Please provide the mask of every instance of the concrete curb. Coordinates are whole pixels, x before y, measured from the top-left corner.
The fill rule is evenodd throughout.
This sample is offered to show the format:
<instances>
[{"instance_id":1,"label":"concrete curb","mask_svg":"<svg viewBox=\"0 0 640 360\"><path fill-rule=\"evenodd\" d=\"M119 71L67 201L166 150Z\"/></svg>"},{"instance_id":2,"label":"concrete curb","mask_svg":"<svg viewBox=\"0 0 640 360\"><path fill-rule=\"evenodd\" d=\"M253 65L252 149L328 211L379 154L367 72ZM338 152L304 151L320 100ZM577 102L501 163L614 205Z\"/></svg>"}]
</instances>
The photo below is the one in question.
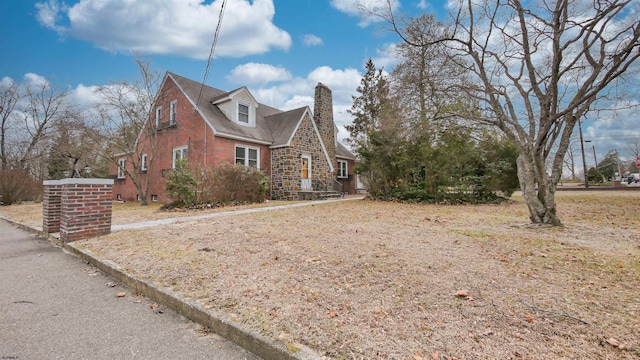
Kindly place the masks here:
<instances>
[{"instance_id":1,"label":"concrete curb","mask_svg":"<svg viewBox=\"0 0 640 360\"><path fill-rule=\"evenodd\" d=\"M161 289L148 282L136 278L119 269L117 264L98 259L91 252L77 248L71 242L62 246L68 251L86 262L91 264L111 276L122 282L139 293L152 300L176 311L193 321L207 327L217 334L235 343L241 347L264 359L303 360L320 359L321 357L312 350L299 344L294 344L295 348L300 350L294 352L289 351L284 344L278 343L247 328L233 321L225 315L204 309L196 303L188 299L183 298L177 294L167 289Z\"/></svg>"},{"instance_id":2,"label":"concrete curb","mask_svg":"<svg viewBox=\"0 0 640 360\"><path fill-rule=\"evenodd\" d=\"M217 334L262 358L266 360L312 360L323 358L311 349L300 344L292 344L295 351L288 350L286 345L275 341L241 325L233 321L225 315L212 311L206 310L191 300L183 298L167 289L161 289L156 287L151 283L141 280L121 270L117 264L99 258L87 251L77 248L71 243L61 243L58 238L50 235L48 239L55 245L59 246L73 255L94 266L148 298L158 303L174 310L191 320L210 329ZM42 231L0 215L0 219L28 232L44 238Z\"/></svg>"},{"instance_id":3,"label":"concrete curb","mask_svg":"<svg viewBox=\"0 0 640 360\"><path fill-rule=\"evenodd\" d=\"M14 226L32 234L34 234L43 238L47 238L44 234L41 229L38 229L22 223L13 220L4 216L0 215L0 220L2 220ZM53 241L56 245L60 245L55 241L54 241L50 238L48 239Z\"/></svg>"}]
</instances>

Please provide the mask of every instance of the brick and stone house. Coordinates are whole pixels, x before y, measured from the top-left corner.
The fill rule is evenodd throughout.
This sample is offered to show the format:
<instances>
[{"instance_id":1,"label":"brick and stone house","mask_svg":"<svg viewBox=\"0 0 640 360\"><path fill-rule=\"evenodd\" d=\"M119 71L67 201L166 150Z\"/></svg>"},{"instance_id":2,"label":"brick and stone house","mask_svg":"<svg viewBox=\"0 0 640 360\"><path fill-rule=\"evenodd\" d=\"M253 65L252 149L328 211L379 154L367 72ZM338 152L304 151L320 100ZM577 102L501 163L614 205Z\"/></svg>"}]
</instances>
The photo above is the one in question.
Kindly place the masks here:
<instances>
[{"instance_id":1,"label":"brick and stone house","mask_svg":"<svg viewBox=\"0 0 640 360\"><path fill-rule=\"evenodd\" d=\"M176 160L185 159L190 163L210 167L226 162L256 167L265 172L270 178L270 199L293 200L305 198L322 190L334 190L346 193L355 193L354 155L337 140L337 128L333 120L332 92L329 88L319 82L315 90L314 112L308 107L282 111L257 102L246 86L226 92L174 74L167 71L156 98L156 108L147 125L155 127L154 141L140 137L137 145L142 157L139 171L143 181L146 176L150 176L149 201L171 202L166 193L164 173L175 166ZM113 188L114 199L132 201L138 199L136 187L119 167L124 166L129 171L133 171L124 154L117 164L112 166L111 173L115 180Z\"/></svg>"}]
</instances>

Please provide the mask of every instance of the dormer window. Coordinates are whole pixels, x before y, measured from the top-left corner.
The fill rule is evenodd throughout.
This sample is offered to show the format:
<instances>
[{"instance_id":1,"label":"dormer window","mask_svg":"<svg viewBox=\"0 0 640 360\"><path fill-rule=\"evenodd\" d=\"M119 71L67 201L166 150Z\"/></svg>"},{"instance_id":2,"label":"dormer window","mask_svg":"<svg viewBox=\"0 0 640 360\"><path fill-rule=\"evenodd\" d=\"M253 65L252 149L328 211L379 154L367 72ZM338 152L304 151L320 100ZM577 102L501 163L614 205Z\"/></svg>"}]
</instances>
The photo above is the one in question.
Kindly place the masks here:
<instances>
[{"instance_id":1,"label":"dormer window","mask_svg":"<svg viewBox=\"0 0 640 360\"><path fill-rule=\"evenodd\" d=\"M238 106L238 121L242 123L249 124L249 106L239 103Z\"/></svg>"},{"instance_id":2,"label":"dormer window","mask_svg":"<svg viewBox=\"0 0 640 360\"><path fill-rule=\"evenodd\" d=\"M223 94L218 97L211 100L211 103L219 108L229 120L236 124L243 126L254 127L256 126L256 115L259 104L251 94L246 87L242 87L233 91Z\"/></svg>"}]
</instances>

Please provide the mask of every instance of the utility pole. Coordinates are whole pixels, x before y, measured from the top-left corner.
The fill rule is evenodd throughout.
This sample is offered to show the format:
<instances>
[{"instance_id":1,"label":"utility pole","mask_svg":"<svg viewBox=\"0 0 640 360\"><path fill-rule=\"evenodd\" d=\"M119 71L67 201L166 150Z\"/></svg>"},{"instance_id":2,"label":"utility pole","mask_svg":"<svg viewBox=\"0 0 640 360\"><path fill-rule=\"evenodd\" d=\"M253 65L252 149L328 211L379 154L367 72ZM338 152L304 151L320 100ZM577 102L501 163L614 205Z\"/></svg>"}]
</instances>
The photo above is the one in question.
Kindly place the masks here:
<instances>
[{"instance_id":1,"label":"utility pole","mask_svg":"<svg viewBox=\"0 0 640 360\"><path fill-rule=\"evenodd\" d=\"M585 184L585 188L587 189L589 188L587 172L585 157L584 148L583 136L582 134L580 117L578 120L581 149L583 164L584 174Z\"/></svg>"}]
</instances>

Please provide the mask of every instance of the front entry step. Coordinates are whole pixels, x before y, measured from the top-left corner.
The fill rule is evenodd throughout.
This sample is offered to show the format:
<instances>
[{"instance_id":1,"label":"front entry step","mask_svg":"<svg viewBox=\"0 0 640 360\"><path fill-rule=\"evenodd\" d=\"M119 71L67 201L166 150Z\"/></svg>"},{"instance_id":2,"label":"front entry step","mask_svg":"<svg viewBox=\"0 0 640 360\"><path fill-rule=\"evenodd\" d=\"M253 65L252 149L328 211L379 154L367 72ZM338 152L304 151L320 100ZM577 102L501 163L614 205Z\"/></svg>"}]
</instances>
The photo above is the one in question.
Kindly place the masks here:
<instances>
[{"instance_id":1,"label":"front entry step","mask_svg":"<svg viewBox=\"0 0 640 360\"><path fill-rule=\"evenodd\" d=\"M311 190L307 191L300 191L298 194L298 200L317 200L332 199L339 198L343 196L341 193L334 191L318 191Z\"/></svg>"}]
</instances>

